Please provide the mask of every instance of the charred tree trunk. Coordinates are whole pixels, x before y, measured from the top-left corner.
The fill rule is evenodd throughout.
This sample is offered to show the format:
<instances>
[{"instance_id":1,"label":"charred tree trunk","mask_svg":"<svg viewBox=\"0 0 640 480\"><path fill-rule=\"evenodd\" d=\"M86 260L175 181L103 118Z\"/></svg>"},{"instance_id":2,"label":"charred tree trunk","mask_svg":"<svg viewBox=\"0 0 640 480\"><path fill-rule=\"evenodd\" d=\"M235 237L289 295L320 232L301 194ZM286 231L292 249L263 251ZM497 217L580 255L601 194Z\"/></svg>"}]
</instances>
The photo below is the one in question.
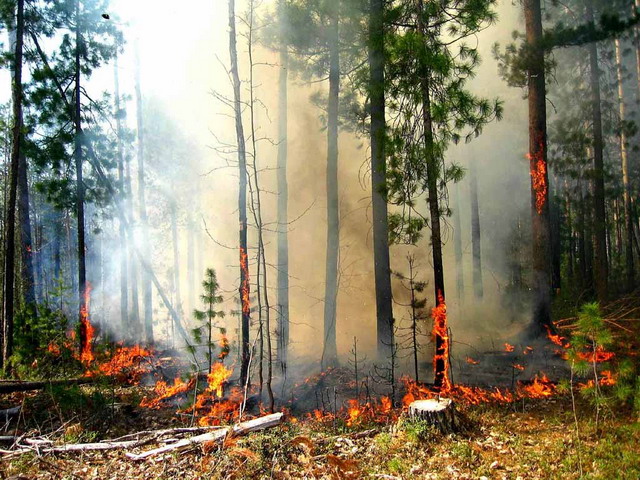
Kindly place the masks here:
<instances>
[{"instance_id":1,"label":"charred tree trunk","mask_svg":"<svg viewBox=\"0 0 640 480\"><path fill-rule=\"evenodd\" d=\"M120 259L120 303L121 329L122 334L129 329L129 321L128 308L129 302L128 279L128 263L129 255L125 225L121 219L119 223ZM120 103L119 81L118 70L118 58L116 54L114 72L115 92L115 109L117 134L118 176L118 181L121 198L126 195L125 171L125 161L122 140L122 125Z\"/></svg>"},{"instance_id":2,"label":"charred tree trunk","mask_svg":"<svg viewBox=\"0 0 640 480\"><path fill-rule=\"evenodd\" d=\"M456 266L456 274L457 296L461 302L464 298L464 271L463 260L462 235L459 187L457 183L454 187L454 246Z\"/></svg>"},{"instance_id":3,"label":"charred tree trunk","mask_svg":"<svg viewBox=\"0 0 640 480\"><path fill-rule=\"evenodd\" d=\"M471 158L470 165L470 185L471 207L471 221L472 243L473 267L473 273L474 293L476 298L479 299L483 297L482 264L481 259L481 236L479 210L477 175L477 169L475 164L476 160Z\"/></svg>"},{"instance_id":4,"label":"charred tree trunk","mask_svg":"<svg viewBox=\"0 0 640 480\"><path fill-rule=\"evenodd\" d=\"M285 13L285 0L279 0L278 6L279 10L280 48L278 127L278 148L277 167L278 199L277 222L278 226L277 247L277 298L278 310L277 361L282 371L286 372L289 343L289 270L288 235L288 193L287 170L288 142L288 75L289 61L285 33L286 24Z\"/></svg>"},{"instance_id":5,"label":"charred tree trunk","mask_svg":"<svg viewBox=\"0 0 640 480\"><path fill-rule=\"evenodd\" d=\"M4 324L2 330L2 354L0 360L0 367L6 367L13 351L14 303L15 263L15 218L17 198L17 192L23 137L23 92L22 73L24 26L24 0L18 0L16 7L16 31L15 52L13 64L12 93L12 143L9 170L9 193L6 208L4 268L5 283L4 287Z\"/></svg>"},{"instance_id":6,"label":"charred tree trunk","mask_svg":"<svg viewBox=\"0 0 640 480\"><path fill-rule=\"evenodd\" d=\"M327 139L328 143L327 158L326 190L327 194L327 230L324 317L324 339L322 361L323 368L337 364L336 327L336 318L338 289L339 237L339 209L338 186L338 120L340 77L339 28L339 0L335 0L332 10L330 22L329 45L330 69L329 78L328 120Z\"/></svg>"},{"instance_id":7,"label":"charred tree trunk","mask_svg":"<svg viewBox=\"0 0 640 480\"><path fill-rule=\"evenodd\" d=\"M623 186L624 220L626 233L624 242L626 275L626 285L628 291L632 291L634 287L635 281L634 258L633 253L633 226L631 202L631 196L628 159L627 150L627 140L625 130L625 124L626 116L623 83L622 66L622 56L620 44L620 39L615 39L616 67L618 90L619 111L621 126L620 145L621 163Z\"/></svg>"},{"instance_id":8,"label":"charred tree trunk","mask_svg":"<svg viewBox=\"0 0 640 480\"><path fill-rule=\"evenodd\" d=\"M250 354L249 336L250 316L250 290L247 245L247 209L246 205L247 187L246 149L242 115L241 101L236 39L235 0L229 0L229 25L230 29L229 44L231 67L231 74L233 82L235 119L238 154L239 182L238 212L239 216L239 243L240 277L239 295L242 313L241 320L241 371L240 378L243 385L247 383Z\"/></svg>"},{"instance_id":9,"label":"charred tree trunk","mask_svg":"<svg viewBox=\"0 0 640 480\"><path fill-rule=\"evenodd\" d=\"M142 237L148 240L149 236L148 217L147 218L145 183L144 148L143 109L143 104L141 91L140 70L140 61L138 53L138 48L136 43L135 50L135 90L137 117L137 138L138 186L138 203ZM150 274L143 268L142 283L144 311L144 327L146 344L150 345L154 343L153 324L153 307L152 280ZM151 258L150 251L152 247L152 242L147 243L148 258Z\"/></svg>"},{"instance_id":10,"label":"charred tree trunk","mask_svg":"<svg viewBox=\"0 0 640 480\"><path fill-rule=\"evenodd\" d=\"M544 57L542 42L543 33L540 0L524 0L524 8L527 44L532 48L528 80L529 131L529 157L531 180L531 203L533 254L533 276L534 312L532 329L536 333L544 332L544 327L552 328L550 307L551 295L551 241L547 157L546 104Z\"/></svg>"},{"instance_id":11,"label":"charred tree trunk","mask_svg":"<svg viewBox=\"0 0 640 480\"><path fill-rule=\"evenodd\" d=\"M594 278L597 297L599 302L604 303L608 296L608 269L606 231L606 216L605 207L603 142L600 83L600 74L597 42L592 42L588 46L590 69L590 79L592 107L593 149L594 165L593 177L594 243ZM594 19L592 0L586 0L586 22L592 24Z\"/></svg>"},{"instance_id":12,"label":"charred tree trunk","mask_svg":"<svg viewBox=\"0 0 640 480\"><path fill-rule=\"evenodd\" d=\"M370 0L369 36L370 100L371 123L370 128L371 154L373 243L377 322L377 353L380 360L388 360L394 345L391 275L389 243L385 145L386 127L385 111L384 72L385 57L384 52L384 0Z\"/></svg>"}]
</instances>

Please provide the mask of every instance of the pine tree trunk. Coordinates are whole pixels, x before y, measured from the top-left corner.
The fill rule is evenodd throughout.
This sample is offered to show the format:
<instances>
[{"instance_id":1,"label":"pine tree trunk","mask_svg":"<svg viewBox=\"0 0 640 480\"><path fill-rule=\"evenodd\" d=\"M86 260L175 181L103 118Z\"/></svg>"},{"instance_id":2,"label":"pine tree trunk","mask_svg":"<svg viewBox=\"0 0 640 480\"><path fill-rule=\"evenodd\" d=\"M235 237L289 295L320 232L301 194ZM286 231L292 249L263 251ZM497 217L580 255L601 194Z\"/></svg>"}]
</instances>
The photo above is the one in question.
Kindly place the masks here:
<instances>
[{"instance_id":1,"label":"pine tree trunk","mask_svg":"<svg viewBox=\"0 0 640 480\"><path fill-rule=\"evenodd\" d=\"M434 297L436 305L436 309L445 307L445 288L442 249L442 241L438 183L438 175L440 158L436 156L435 150L431 109L430 74L429 67L425 62L425 52L421 52L420 71L420 86L422 101L422 123L424 140L428 195L427 199L431 224L431 236L432 258L434 274ZM434 384L437 389L449 388L448 372L449 368L447 354L449 346L448 335L442 332L437 332L434 324L435 343L434 366ZM426 36L426 27L424 23L424 5L423 0L419 0L418 29L421 35Z\"/></svg>"},{"instance_id":2,"label":"pine tree trunk","mask_svg":"<svg viewBox=\"0 0 640 480\"><path fill-rule=\"evenodd\" d=\"M561 216L560 205L556 202L550 202L550 226L551 236L552 258L552 269L551 267L552 278L551 282L552 292L557 291L561 288L561 257L562 253L561 236ZM549 195L551 199L555 198L553 194L551 193L554 186L553 182L550 182L549 189L550 193Z\"/></svg>"},{"instance_id":3,"label":"pine tree trunk","mask_svg":"<svg viewBox=\"0 0 640 480\"><path fill-rule=\"evenodd\" d=\"M470 165L470 185L471 207L471 221L473 268L473 278L475 298L479 299L483 297L482 263L481 262L481 236L479 210L477 175L477 169L475 164L476 160L471 158Z\"/></svg>"},{"instance_id":4,"label":"pine tree trunk","mask_svg":"<svg viewBox=\"0 0 640 480\"><path fill-rule=\"evenodd\" d=\"M176 201L173 197L170 202L171 231L172 237L173 259L173 276L175 299L175 309L178 314L180 320L182 320L182 303L180 285L180 267L179 252L178 237L177 214L177 208Z\"/></svg>"},{"instance_id":5,"label":"pine tree trunk","mask_svg":"<svg viewBox=\"0 0 640 480\"><path fill-rule=\"evenodd\" d=\"M543 332L545 326L552 327L550 307L551 281L551 239L547 160L546 104L544 54L541 44L543 35L540 0L524 0L524 8L527 43L533 48L528 85L529 126L529 156L531 179L531 203L533 254L533 278L534 312L532 329L536 333Z\"/></svg>"},{"instance_id":6,"label":"pine tree trunk","mask_svg":"<svg viewBox=\"0 0 640 480\"><path fill-rule=\"evenodd\" d=\"M188 211L187 232L187 289L188 287L187 295L189 310L187 311L192 311L197 308L196 299L197 296L195 282L196 284L195 253L194 223L193 220L193 211Z\"/></svg>"},{"instance_id":7,"label":"pine tree trunk","mask_svg":"<svg viewBox=\"0 0 640 480\"><path fill-rule=\"evenodd\" d=\"M288 241L288 192L287 169L288 143L288 75L289 61L285 33L286 26L285 11L285 0L279 0L278 6L279 10L280 48L278 127L278 151L277 164L278 202L277 221L278 225L277 248L277 297L278 311L277 362L283 372L286 371L289 343L289 264Z\"/></svg>"},{"instance_id":8,"label":"pine tree trunk","mask_svg":"<svg viewBox=\"0 0 640 480\"><path fill-rule=\"evenodd\" d=\"M143 327L140 320L139 307L138 284L138 264L134 256L131 256L128 263L130 275L129 282L131 290L130 298L131 302L129 311L130 319L130 324L132 328L133 338L134 342L139 343L142 338ZM127 217L133 222L134 215L133 195L130 166L130 160L125 158L125 170L126 192L125 196ZM136 248L135 243L134 232L130 225L128 232L128 238L129 244Z\"/></svg>"},{"instance_id":9,"label":"pine tree trunk","mask_svg":"<svg viewBox=\"0 0 640 480\"><path fill-rule=\"evenodd\" d=\"M24 0L18 0L16 7L16 30L15 53L13 65L12 92L12 142L9 172L9 193L6 208L4 267L5 284L4 293L4 323L2 331L2 354L0 360L0 367L6 367L13 352L14 302L15 267L15 220L19 171L22 155L21 151L23 138L23 95L22 72L24 25Z\"/></svg>"},{"instance_id":10,"label":"pine tree trunk","mask_svg":"<svg viewBox=\"0 0 640 480\"><path fill-rule=\"evenodd\" d=\"M119 222L120 262L120 306L121 328L122 335L129 330L129 314L128 310L129 302L128 277L128 261L130 256L128 247L125 223L122 219ZM118 180L120 194L122 198L126 196L125 168L125 162L122 139L122 121L120 117L120 97L118 67L118 58L116 53L114 72L115 92L116 126L117 130Z\"/></svg>"},{"instance_id":11,"label":"pine tree trunk","mask_svg":"<svg viewBox=\"0 0 640 480\"><path fill-rule=\"evenodd\" d=\"M604 170L602 122L600 85L600 74L597 42L588 44L588 50L590 66L590 80L592 99L593 156L594 160L593 182L594 234L594 276L597 298L600 303L606 302L608 295L608 265L607 254ZM589 24L594 22L592 0L586 0L586 20Z\"/></svg>"},{"instance_id":12,"label":"pine tree trunk","mask_svg":"<svg viewBox=\"0 0 640 480\"><path fill-rule=\"evenodd\" d=\"M456 267L456 280L458 300L463 301L464 299L464 271L463 260L462 237L459 185L456 183L454 186L454 234L454 247Z\"/></svg>"},{"instance_id":13,"label":"pine tree trunk","mask_svg":"<svg viewBox=\"0 0 640 480\"><path fill-rule=\"evenodd\" d=\"M390 356L394 341L393 327L394 321L393 316L390 257L389 248L388 212L387 197L385 143L386 131L384 77L384 0L370 0L369 39L370 99L371 124L370 129L371 151L373 239L377 324L377 351L379 360L387 360Z\"/></svg>"},{"instance_id":14,"label":"pine tree trunk","mask_svg":"<svg viewBox=\"0 0 640 480\"><path fill-rule=\"evenodd\" d=\"M137 120L137 141L138 185L138 203L141 228L143 238L149 239L149 232L148 219L146 205L145 178L144 153L143 105L140 76L140 61L138 51L138 46L136 43L135 48L135 89ZM152 280L150 274L143 268L142 280L142 284L144 311L144 327L146 344L150 345L154 344L153 321L153 307ZM148 240L145 254L150 261L151 255L152 242Z\"/></svg>"},{"instance_id":15,"label":"pine tree trunk","mask_svg":"<svg viewBox=\"0 0 640 480\"><path fill-rule=\"evenodd\" d=\"M625 222L626 236L624 244L625 254L626 277L627 291L633 291L635 280L633 248L633 225L631 203L631 196L628 159L627 150L627 140L625 130L626 115L623 84L622 65L622 56L620 44L620 39L615 39L616 66L618 90L619 114L621 123L620 150L623 187L624 218Z\"/></svg>"},{"instance_id":16,"label":"pine tree trunk","mask_svg":"<svg viewBox=\"0 0 640 480\"><path fill-rule=\"evenodd\" d=\"M250 288L248 263L247 220L247 208L246 203L247 185L246 150L244 131L242 120L242 110L236 39L235 0L229 0L229 25L230 29L229 44L232 81L233 81L234 99L235 120L238 155L239 181L238 211L239 217L239 245L240 275L239 298L242 306L241 327L241 382L243 386L247 381L249 373L248 371L250 355L249 335L250 317Z\"/></svg>"},{"instance_id":17,"label":"pine tree trunk","mask_svg":"<svg viewBox=\"0 0 640 480\"><path fill-rule=\"evenodd\" d=\"M81 44L82 40L80 29L80 0L76 0L75 61L75 99L74 104L75 146L76 192L77 238L79 314L80 324L79 338L81 349L88 343L88 333L85 323L81 321L84 314L88 313L87 294L86 265L85 230L85 212L84 199L85 189L83 181L83 155L82 151L83 137L81 122L81 66L80 62L81 56Z\"/></svg>"},{"instance_id":18,"label":"pine tree trunk","mask_svg":"<svg viewBox=\"0 0 640 480\"><path fill-rule=\"evenodd\" d=\"M30 208L28 178L28 171L27 159L21 154L18 176L18 213L20 228L21 274L23 298L25 306L36 308L36 284L33 259L34 247L32 239L32 233L30 217Z\"/></svg>"},{"instance_id":19,"label":"pine tree trunk","mask_svg":"<svg viewBox=\"0 0 640 480\"><path fill-rule=\"evenodd\" d=\"M337 361L336 332L336 319L338 288L339 238L339 209L338 186L338 119L340 76L339 32L339 0L335 0L330 20L329 47L330 65L329 82L328 118L327 141L328 139L326 184L327 200L327 231L324 316L324 342L322 360L323 368L335 365Z\"/></svg>"}]
</instances>

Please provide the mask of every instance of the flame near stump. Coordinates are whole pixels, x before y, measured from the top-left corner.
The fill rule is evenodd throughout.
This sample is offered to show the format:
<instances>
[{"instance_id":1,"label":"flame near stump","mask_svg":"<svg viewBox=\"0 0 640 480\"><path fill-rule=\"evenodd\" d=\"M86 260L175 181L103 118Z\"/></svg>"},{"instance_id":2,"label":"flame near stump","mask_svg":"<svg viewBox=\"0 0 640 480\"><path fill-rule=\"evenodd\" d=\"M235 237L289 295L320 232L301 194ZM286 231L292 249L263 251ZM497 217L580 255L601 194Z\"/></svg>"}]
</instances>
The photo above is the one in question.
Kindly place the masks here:
<instances>
[{"instance_id":1,"label":"flame near stump","mask_svg":"<svg viewBox=\"0 0 640 480\"><path fill-rule=\"evenodd\" d=\"M443 434L447 434L459 432L462 428L462 422L454 403L451 399L440 398L436 399L416 400L409 405L409 414L412 419L420 419L435 427Z\"/></svg>"}]
</instances>

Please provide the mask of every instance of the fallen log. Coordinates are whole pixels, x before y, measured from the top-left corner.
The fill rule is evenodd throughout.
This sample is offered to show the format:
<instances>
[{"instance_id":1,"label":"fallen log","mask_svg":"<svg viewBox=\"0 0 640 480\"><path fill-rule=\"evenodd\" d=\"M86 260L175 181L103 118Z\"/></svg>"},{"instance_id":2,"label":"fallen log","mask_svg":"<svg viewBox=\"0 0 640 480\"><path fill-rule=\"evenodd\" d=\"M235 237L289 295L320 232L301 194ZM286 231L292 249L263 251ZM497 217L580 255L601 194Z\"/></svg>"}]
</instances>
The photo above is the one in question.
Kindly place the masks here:
<instances>
[{"instance_id":1,"label":"fallen log","mask_svg":"<svg viewBox=\"0 0 640 480\"><path fill-rule=\"evenodd\" d=\"M172 451L188 449L196 445L209 442L218 443L222 443L227 436L241 436L251 432L261 430L275 426L281 423L283 417L283 413L277 413L240 423L232 427L227 427L215 432L207 433L178 441L177 442L144 452L140 454L126 453L127 457L133 460L142 460L157 455Z\"/></svg>"},{"instance_id":2,"label":"fallen log","mask_svg":"<svg viewBox=\"0 0 640 480\"><path fill-rule=\"evenodd\" d=\"M425 421L429 424L437 428L441 433L446 434L458 432L462 428L453 400L441 398L437 399L418 400L413 402L409 405L409 414L411 418L418 419Z\"/></svg>"},{"instance_id":3,"label":"fallen log","mask_svg":"<svg viewBox=\"0 0 640 480\"><path fill-rule=\"evenodd\" d=\"M21 406L15 406L17 407L7 408L9 409L0 410L0 421L5 422L9 421L11 419L16 416L18 416L21 410Z\"/></svg>"},{"instance_id":4,"label":"fallen log","mask_svg":"<svg viewBox=\"0 0 640 480\"><path fill-rule=\"evenodd\" d=\"M60 386L81 385L93 383L97 380L96 379L87 377L80 378L59 380L35 381L20 381L0 382L0 394L4 394L24 391L28 391L44 389L48 386Z\"/></svg>"}]
</instances>

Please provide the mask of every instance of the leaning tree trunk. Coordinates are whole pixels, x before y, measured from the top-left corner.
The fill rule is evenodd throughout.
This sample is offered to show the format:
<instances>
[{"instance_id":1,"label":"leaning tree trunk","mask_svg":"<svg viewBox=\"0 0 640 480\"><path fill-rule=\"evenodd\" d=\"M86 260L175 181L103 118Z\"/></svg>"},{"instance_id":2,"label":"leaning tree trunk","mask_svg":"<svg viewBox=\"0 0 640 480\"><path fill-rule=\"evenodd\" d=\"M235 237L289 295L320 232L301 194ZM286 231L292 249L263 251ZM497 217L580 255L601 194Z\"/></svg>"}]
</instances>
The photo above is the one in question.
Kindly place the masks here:
<instances>
[{"instance_id":1,"label":"leaning tree trunk","mask_svg":"<svg viewBox=\"0 0 640 480\"><path fill-rule=\"evenodd\" d=\"M391 274L389 247L385 145L386 125L385 112L384 71L384 0L371 0L369 26L370 107L371 119L370 132L371 152L372 198L374 268L377 318L377 352L379 360L387 360L391 355L394 343Z\"/></svg>"},{"instance_id":2,"label":"leaning tree trunk","mask_svg":"<svg viewBox=\"0 0 640 480\"><path fill-rule=\"evenodd\" d=\"M340 1L336 0L332 8L332 13L330 21L329 48L330 61L327 140L328 140L326 186L327 198L327 229L324 317L324 337L322 361L323 368L337 364L336 329L336 319L338 288L339 236L338 164L338 119L340 76L339 31L339 7Z\"/></svg>"},{"instance_id":3,"label":"leaning tree trunk","mask_svg":"<svg viewBox=\"0 0 640 480\"><path fill-rule=\"evenodd\" d=\"M243 385L247 383L250 354L249 336L250 316L250 286L247 244L247 182L246 149L244 131L242 119L242 107L240 91L241 86L239 76L236 37L235 6L235 0L229 0L229 25L230 29L229 42L231 72L234 94L234 106L236 133L238 153L239 183L238 209L239 219L239 246L240 276L239 297L241 305L241 367L240 378Z\"/></svg>"},{"instance_id":4,"label":"leaning tree trunk","mask_svg":"<svg viewBox=\"0 0 640 480\"><path fill-rule=\"evenodd\" d=\"M531 206L532 228L534 314L533 321L533 332L538 333L543 332L545 327L552 328L550 307L551 297L551 238L547 159L546 104L544 59L544 52L541 45L543 34L540 0L524 0L524 8L527 44L532 48L532 55L528 78L529 138L529 157L531 182Z\"/></svg>"},{"instance_id":5,"label":"leaning tree trunk","mask_svg":"<svg viewBox=\"0 0 640 480\"><path fill-rule=\"evenodd\" d=\"M143 106L140 77L140 61L138 51L138 46L136 43L135 48L135 89L137 120L137 132L138 194L138 205L141 229L143 238L149 239L149 230L146 203L145 180L144 152ZM153 324L153 305L152 280L150 275L143 267L143 272L141 280L143 294L144 314L144 326L146 343L150 345L154 343ZM152 247L152 242L148 241L146 250L149 252L147 258L151 258L150 252Z\"/></svg>"},{"instance_id":6,"label":"leaning tree trunk","mask_svg":"<svg viewBox=\"0 0 640 480\"><path fill-rule=\"evenodd\" d=\"M434 386L441 391L448 391L451 386L449 367L449 337L446 312L446 304L442 248L442 241L438 183L439 159L436 154L433 130L433 123L431 110L430 73L429 67L426 63L426 52L419 52L420 60L420 88L422 103L422 123L425 154L428 194L427 202L429 207L431 226L432 259L434 274L434 295L436 306L433 310L432 315L434 323L433 328L433 334L435 339L434 368ZM424 5L423 0L419 0L418 30L422 36L426 36L426 26L424 22Z\"/></svg>"},{"instance_id":7,"label":"leaning tree trunk","mask_svg":"<svg viewBox=\"0 0 640 480\"><path fill-rule=\"evenodd\" d=\"M9 171L9 193L6 206L5 238L6 242L4 254L4 274L5 278L4 293L4 324L2 330L2 353L0 360L0 367L6 367L13 350L14 300L15 268L15 218L17 198L17 191L23 136L22 128L23 122L23 95L22 72L24 25L24 0L18 0L16 7L16 30L15 53L13 65L12 94L12 141Z\"/></svg>"},{"instance_id":8,"label":"leaning tree trunk","mask_svg":"<svg viewBox=\"0 0 640 480\"><path fill-rule=\"evenodd\" d=\"M603 303L607 300L608 292L608 265L606 247L606 225L604 171L603 144L600 81L600 74L597 43L593 42L588 45L588 50L590 66L590 79L592 107L593 149L594 163L593 177L594 237L594 277L597 297L599 302ZM586 0L586 20L589 24L594 22L592 0Z\"/></svg>"},{"instance_id":9,"label":"leaning tree trunk","mask_svg":"<svg viewBox=\"0 0 640 480\"><path fill-rule=\"evenodd\" d=\"M289 275L288 230L288 184L287 180L288 130L288 74L289 62L287 46L285 35L286 24L285 13L285 0L279 0L278 6L279 10L280 46L278 129L278 144L277 171L278 195L277 220L277 299L278 311L277 362L283 372L286 372L289 343Z\"/></svg>"},{"instance_id":10,"label":"leaning tree trunk","mask_svg":"<svg viewBox=\"0 0 640 480\"><path fill-rule=\"evenodd\" d=\"M473 255L473 280L475 297L479 299L483 297L482 264L481 261L481 236L479 210L478 191L476 160L472 158L470 162L470 185L471 207L472 257Z\"/></svg>"},{"instance_id":11,"label":"leaning tree trunk","mask_svg":"<svg viewBox=\"0 0 640 480\"><path fill-rule=\"evenodd\" d=\"M625 124L626 116L624 95L622 65L622 57L620 43L620 39L615 39L616 67L618 90L619 113L621 126L620 141L621 167L622 171L623 189L624 216L626 233L626 237L624 241L627 291L633 291L635 280L633 248L633 226L631 202L631 196L629 176L629 170L626 140Z\"/></svg>"}]
</instances>

